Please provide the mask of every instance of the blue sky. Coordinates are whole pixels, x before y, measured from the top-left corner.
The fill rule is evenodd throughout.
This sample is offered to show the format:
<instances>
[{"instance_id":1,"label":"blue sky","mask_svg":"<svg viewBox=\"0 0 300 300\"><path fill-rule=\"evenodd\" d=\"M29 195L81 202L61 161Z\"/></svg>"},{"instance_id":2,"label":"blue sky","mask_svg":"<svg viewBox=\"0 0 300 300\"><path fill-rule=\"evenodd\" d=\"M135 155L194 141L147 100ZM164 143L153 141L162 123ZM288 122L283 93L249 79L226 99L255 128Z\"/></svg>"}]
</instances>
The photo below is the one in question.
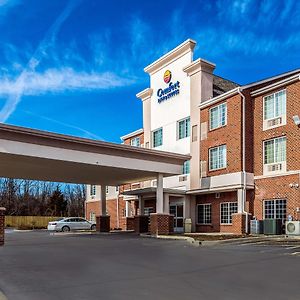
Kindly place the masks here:
<instances>
[{"instance_id":1,"label":"blue sky","mask_svg":"<svg viewBox=\"0 0 300 300\"><path fill-rule=\"evenodd\" d=\"M142 71L144 67L188 38L196 40L195 58L201 57L217 64L216 74L242 84L251 82L300 67L300 1L249 0L233 1L224 1L179 0L175 1L97 0L0 0L0 122L86 137L118 142L120 136L142 127L142 104L134 95L149 85L149 76Z\"/></svg>"}]
</instances>

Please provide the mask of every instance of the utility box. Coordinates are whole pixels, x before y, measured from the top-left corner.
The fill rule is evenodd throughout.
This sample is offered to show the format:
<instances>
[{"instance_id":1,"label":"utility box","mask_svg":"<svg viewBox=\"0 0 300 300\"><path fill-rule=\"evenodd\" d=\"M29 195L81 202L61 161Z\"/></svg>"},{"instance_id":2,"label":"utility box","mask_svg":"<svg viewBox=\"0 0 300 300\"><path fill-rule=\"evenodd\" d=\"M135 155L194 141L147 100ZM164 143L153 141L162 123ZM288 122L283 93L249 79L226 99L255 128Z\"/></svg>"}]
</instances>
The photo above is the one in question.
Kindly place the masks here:
<instances>
[{"instance_id":1,"label":"utility box","mask_svg":"<svg viewBox=\"0 0 300 300\"><path fill-rule=\"evenodd\" d=\"M265 219L263 223L264 229L264 234L269 235L277 235L282 234L282 220L280 219Z\"/></svg>"},{"instance_id":2,"label":"utility box","mask_svg":"<svg viewBox=\"0 0 300 300\"><path fill-rule=\"evenodd\" d=\"M191 233L192 231L192 220L190 218L186 218L188 219L185 219L184 224L184 232L187 233Z\"/></svg>"},{"instance_id":3,"label":"utility box","mask_svg":"<svg viewBox=\"0 0 300 300\"><path fill-rule=\"evenodd\" d=\"M251 220L250 223L250 234L263 234L264 232L264 222L261 220Z\"/></svg>"}]
</instances>

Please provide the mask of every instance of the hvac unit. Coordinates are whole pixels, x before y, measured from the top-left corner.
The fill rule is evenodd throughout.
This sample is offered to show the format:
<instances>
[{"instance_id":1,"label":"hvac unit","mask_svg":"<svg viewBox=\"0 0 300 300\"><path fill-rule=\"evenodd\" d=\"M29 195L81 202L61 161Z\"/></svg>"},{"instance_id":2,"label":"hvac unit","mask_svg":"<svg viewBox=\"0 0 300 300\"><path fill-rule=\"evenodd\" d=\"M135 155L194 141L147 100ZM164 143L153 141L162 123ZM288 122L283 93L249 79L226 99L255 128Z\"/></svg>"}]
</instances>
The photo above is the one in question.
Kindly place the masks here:
<instances>
[{"instance_id":1,"label":"hvac unit","mask_svg":"<svg viewBox=\"0 0 300 300\"><path fill-rule=\"evenodd\" d=\"M264 230L264 234L269 235L277 235L282 234L282 220L280 219L265 219L263 223Z\"/></svg>"},{"instance_id":2,"label":"hvac unit","mask_svg":"<svg viewBox=\"0 0 300 300\"><path fill-rule=\"evenodd\" d=\"M286 221L285 225L286 230L286 234L289 235L300 235L300 221Z\"/></svg>"},{"instance_id":3,"label":"hvac unit","mask_svg":"<svg viewBox=\"0 0 300 300\"><path fill-rule=\"evenodd\" d=\"M261 220L251 220L250 223L250 233L253 234L263 234L264 232L264 222Z\"/></svg>"}]
</instances>

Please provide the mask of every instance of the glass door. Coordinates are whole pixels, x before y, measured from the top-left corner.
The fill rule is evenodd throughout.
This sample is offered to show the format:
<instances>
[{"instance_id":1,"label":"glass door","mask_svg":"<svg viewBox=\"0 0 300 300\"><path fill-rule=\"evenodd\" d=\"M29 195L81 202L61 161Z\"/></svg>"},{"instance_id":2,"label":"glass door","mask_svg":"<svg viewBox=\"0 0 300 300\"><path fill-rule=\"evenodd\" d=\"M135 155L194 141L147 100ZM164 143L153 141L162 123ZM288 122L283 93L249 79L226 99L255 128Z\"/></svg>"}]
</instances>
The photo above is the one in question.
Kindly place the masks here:
<instances>
[{"instance_id":1,"label":"glass door","mask_svg":"<svg viewBox=\"0 0 300 300\"><path fill-rule=\"evenodd\" d=\"M174 215L174 231L177 232L183 232L184 230L184 226L183 209L183 204L181 203L177 203L179 204L171 204L170 207L170 214L173 215Z\"/></svg>"}]
</instances>

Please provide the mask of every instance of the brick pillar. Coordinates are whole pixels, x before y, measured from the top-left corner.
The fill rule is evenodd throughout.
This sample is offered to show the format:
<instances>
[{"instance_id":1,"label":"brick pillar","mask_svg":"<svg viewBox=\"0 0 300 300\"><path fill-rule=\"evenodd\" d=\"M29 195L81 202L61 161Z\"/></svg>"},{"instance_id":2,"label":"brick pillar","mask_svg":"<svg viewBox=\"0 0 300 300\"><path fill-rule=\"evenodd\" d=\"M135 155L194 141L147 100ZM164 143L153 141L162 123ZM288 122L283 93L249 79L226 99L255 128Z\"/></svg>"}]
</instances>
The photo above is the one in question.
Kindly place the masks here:
<instances>
[{"instance_id":1,"label":"brick pillar","mask_svg":"<svg viewBox=\"0 0 300 300\"><path fill-rule=\"evenodd\" d=\"M247 214L236 213L234 214L232 214L232 225L231 232L235 234L245 234L246 215ZM248 219L248 223L251 216L249 214ZM248 227L249 229L249 226Z\"/></svg>"},{"instance_id":2,"label":"brick pillar","mask_svg":"<svg viewBox=\"0 0 300 300\"><path fill-rule=\"evenodd\" d=\"M134 217L126 217L126 230L134 230Z\"/></svg>"},{"instance_id":3,"label":"brick pillar","mask_svg":"<svg viewBox=\"0 0 300 300\"><path fill-rule=\"evenodd\" d=\"M6 209L2 207L0 207L0 246L3 246L4 244L4 236L5 220L5 211Z\"/></svg>"},{"instance_id":4,"label":"brick pillar","mask_svg":"<svg viewBox=\"0 0 300 300\"><path fill-rule=\"evenodd\" d=\"M96 230L99 232L109 232L110 230L110 216L107 215L103 216L101 215L96 217Z\"/></svg>"},{"instance_id":5,"label":"brick pillar","mask_svg":"<svg viewBox=\"0 0 300 300\"><path fill-rule=\"evenodd\" d=\"M134 231L137 233L147 233L149 230L148 225L149 227L149 217L145 215L138 215L134 216Z\"/></svg>"},{"instance_id":6,"label":"brick pillar","mask_svg":"<svg viewBox=\"0 0 300 300\"><path fill-rule=\"evenodd\" d=\"M174 232L174 216L169 214L153 213L151 214L150 215L150 231L151 235L167 235Z\"/></svg>"}]
</instances>

